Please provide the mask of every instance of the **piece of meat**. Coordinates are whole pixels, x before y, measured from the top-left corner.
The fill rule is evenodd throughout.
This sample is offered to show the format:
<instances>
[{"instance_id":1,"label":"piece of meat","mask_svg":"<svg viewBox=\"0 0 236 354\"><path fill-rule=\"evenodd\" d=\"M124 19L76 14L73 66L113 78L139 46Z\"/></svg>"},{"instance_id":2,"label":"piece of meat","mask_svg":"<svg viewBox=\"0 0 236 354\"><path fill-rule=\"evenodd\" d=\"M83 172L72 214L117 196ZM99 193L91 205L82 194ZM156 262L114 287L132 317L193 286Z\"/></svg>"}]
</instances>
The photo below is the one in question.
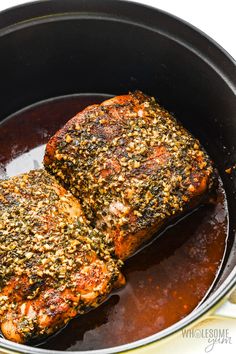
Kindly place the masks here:
<instances>
[{"instance_id":1,"label":"piece of meat","mask_svg":"<svg viewBox=\"0 0 236 354\"><path fill-rule=\"evenodd\" d=\"M128 95L115 97L106 101L99 105L92 105L80 112L52 137L47 145L44 161L45 168L51 173L78 198L87 217L93 226L113 238L116 256L124 260L138 249L142 243L146 241L165 224L174 217L179 215L189 208L195 207L207 195L213 184L214 176L212 164L205 151L191 134L152 98L138 91Z\"/></svg>"},{"instance_id":2,"label":"piece of meat","mask_svg":"<svg viewBox=\"0 0 236 354\"><path fill-rule=\"evenodd\" d=\"M213 185L214 177L212 164L204 150L197 141L166 111L159 106L152 98L137 92L124 96L118 96L99 105L90 106L70 120L48 143L44 160L46 168L62 183L66 190L51 176L43 170L34 171L0 182L0 318L1 330L7 339L23 343L32 339L52 334L67 323L70 319L99 305L113 288L123 283L124 279L120 272L122 261L134 252L169 220L201 202Z\"/></svg>"},{"instance_id":3,"label":"piece of meat","mask_svg":"<svg viewBox=\"0 0 236 354\"><path fill-rule=\"evenodd\" d=\"M0 182L0 323L2 332L6 338L16 342L24 343L34 338L39 338L53 333L58 329L62 327L73 317L99 305L122 278L120 271L121 262L113 257L113 247L110 239L94 228L91 228L83 215L79 202L52 177L44 170L37 170Z\"/></svg>"}]
</instances>

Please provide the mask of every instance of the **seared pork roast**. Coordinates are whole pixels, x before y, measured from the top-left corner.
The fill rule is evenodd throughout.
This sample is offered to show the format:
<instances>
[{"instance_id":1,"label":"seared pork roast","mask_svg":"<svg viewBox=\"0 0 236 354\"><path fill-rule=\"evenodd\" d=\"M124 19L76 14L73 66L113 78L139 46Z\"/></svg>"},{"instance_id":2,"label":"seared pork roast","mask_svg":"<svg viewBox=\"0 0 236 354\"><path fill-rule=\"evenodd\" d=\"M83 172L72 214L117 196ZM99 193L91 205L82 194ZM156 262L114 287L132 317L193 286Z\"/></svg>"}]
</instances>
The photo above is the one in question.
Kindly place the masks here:
<instances>
[{"instance_id":1,"label":"seared pork roast","mask_svg":"<svg viewBox=\"0 0 236 354\"><path fill-rule=\"evenodd\" d=\"M0 317L1 329L5 337L16 342L25 343L32 339L49 335L61 328L72 318L97 306L104 300L114 287L125 283L120 271L122 261L129 257L157 232L170 221L206 200L214 183L214 170L211 161L199 142L169 113L152 98L138 91L124 96L117 96L98 105L89 106L73 118L51 138L47 145L44 160L46 170L36 170L0 182Z\"/></svg>"},{"instance_id":2,"label":"seared pork roast","mask_svg":"<svg viewBox=\"0 0 236 354\"><path fill-rule=\"evenodd\" d=\"M138 92L124 96L117 96L98 105L89 106L73 118L60 130L52 137L47 145L44 163L47 170L79 199L86 216L93 226L109 235L114 241L116 255L121 259L125 259L138 249L142 243L148 239L173 217L179 215L188 208L196 206L211 188L213 183L213 170L211 161L198 141L170 114L158 105L154 99Z\"/></svg>"},{"instance_id":3,"label":"seared pork roast","mask_svg":"<svg viewBox=\"0 0 236 354\"><path fill-rule=\"evenodd\" d=\"M2 334L8 339L22 343L32 339L50 335L63 326L72 318L89 310L99 305L110 292L115 283L123 279L119 271L121 262L113 256L112 240L94 228L90 227L81 210L79 202L52 177L44 170L35 170L0 182L0 210L1 214L0 229L0 317Z\"/></svg>"}]
</instances>

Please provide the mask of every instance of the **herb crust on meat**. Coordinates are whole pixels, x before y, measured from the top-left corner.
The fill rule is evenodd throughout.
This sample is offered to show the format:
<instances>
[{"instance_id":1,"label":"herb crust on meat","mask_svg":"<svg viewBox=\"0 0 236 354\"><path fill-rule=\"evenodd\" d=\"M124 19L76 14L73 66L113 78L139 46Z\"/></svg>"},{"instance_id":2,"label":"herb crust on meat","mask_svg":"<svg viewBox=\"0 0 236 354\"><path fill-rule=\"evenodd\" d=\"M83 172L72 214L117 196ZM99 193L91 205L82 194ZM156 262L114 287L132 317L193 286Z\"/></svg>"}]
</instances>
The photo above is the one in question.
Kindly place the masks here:
<instances>
[{"instance_id":1,"label":"herb crust on meat","mask_svg":"<svg viewBox=\"0 0 236 354\"><path fill-rule=\"evenodd\" d=\"M19 342L25 342L30 339L51 334L63 326L73 317L99 305L110 292L114 284L120 276L119 270L122 263L113 257L113 248L111 240L96 229L90 227L81 210L79 202L52 177L44 170L36 170L0 182L0 210L1 214L0 229L0 319L2 333L9 339Z\"/></svg>"},{"instance_id":2,"label":"herb crust on meat","mask_svg":"<svg viewBox=\"0 0 236 354\"><path fill-rule=\"evenodd\" d=\"M92 224L113 238L117 256L123 260L136 251L138 247L172 217L179 214L189 207L199 203L199 199L209 191L213 183L213 170L212 163L197 139L192 136L173 116L164 109L152 98L138 91L125 96L118 96L106 101L99 105L93 105L80 112L52 137L47 145L44 163L47 170L51 173L80 200L83 209L87 217Z\"/></svg>"}]
</instances>

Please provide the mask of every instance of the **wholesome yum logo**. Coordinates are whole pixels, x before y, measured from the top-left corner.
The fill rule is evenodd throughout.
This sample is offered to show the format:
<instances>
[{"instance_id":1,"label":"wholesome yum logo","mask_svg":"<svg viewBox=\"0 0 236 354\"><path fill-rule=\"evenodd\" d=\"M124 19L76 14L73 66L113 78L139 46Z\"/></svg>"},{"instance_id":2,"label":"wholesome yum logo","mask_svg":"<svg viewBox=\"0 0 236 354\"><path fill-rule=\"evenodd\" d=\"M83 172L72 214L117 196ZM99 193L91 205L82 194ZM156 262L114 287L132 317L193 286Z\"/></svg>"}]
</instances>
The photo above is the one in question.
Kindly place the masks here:
<instances>
[{"instance_id":1,"label":"wholesome yum logo","mask_svg":"<svg viewBox=\"0 0 236 354\"><path fill-rule=\"evenodd\" d=\"M221 344L232 344L232 338L229 334L229 329L183 329L182 332L182 337L185 338L199 338L206 339L208 344L205 348L205 352L208 353L212 351L216 345Z\"/></svg>"}]
</instances>

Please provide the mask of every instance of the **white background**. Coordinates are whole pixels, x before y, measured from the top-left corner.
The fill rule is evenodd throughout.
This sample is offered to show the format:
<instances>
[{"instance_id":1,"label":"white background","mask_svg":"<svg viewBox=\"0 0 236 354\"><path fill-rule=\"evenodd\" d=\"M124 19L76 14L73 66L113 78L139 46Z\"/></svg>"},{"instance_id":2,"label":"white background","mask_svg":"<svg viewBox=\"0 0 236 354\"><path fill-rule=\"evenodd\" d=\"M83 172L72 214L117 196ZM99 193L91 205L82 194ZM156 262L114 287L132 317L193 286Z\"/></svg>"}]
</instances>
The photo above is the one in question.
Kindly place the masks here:
<instances>
[{"instance_id":1,"label":"white background","mask_svg":"<svg viewBox=\"0 0 236 354\"><path fill-rule=\"evenodd\" d=\"M230 55L236 59L236 0L136 0L136 2L154 6L173 14L189 22L203 31L219 43ZM173 351L176 354L184 353L195 354L205 354L206 340L201 339L187 340L179 337L158 348L158 354L167 354ZM220 354L224 352L228 354L236 353L236 320L219 320L208 323L208 328L228 328L234 342L230 345L219 344L215 346L211 353L216 354ZM0 0L0 10L3 10L12 6L30 2L29 0L22 1L20 0ZM144 352L148 354L154 352L150 349L144 348ZM236 318L235 313L230 314Z\"/></svg>"},{"instance_id":2,"label":"white background","mask_svg":"<svg viewBox=\"0 0 236 354\"><path fill-rule=\"evenodd\" d=\"M214 39L227 51L236 59L236 0L136 0L136 2L142 3L157 7L173 14L189 22L197 27ZM22 1L20 0L0 0L0 10L2 10L18 4L30 2L29 0Z\"/></svg>"}]
</instances>

